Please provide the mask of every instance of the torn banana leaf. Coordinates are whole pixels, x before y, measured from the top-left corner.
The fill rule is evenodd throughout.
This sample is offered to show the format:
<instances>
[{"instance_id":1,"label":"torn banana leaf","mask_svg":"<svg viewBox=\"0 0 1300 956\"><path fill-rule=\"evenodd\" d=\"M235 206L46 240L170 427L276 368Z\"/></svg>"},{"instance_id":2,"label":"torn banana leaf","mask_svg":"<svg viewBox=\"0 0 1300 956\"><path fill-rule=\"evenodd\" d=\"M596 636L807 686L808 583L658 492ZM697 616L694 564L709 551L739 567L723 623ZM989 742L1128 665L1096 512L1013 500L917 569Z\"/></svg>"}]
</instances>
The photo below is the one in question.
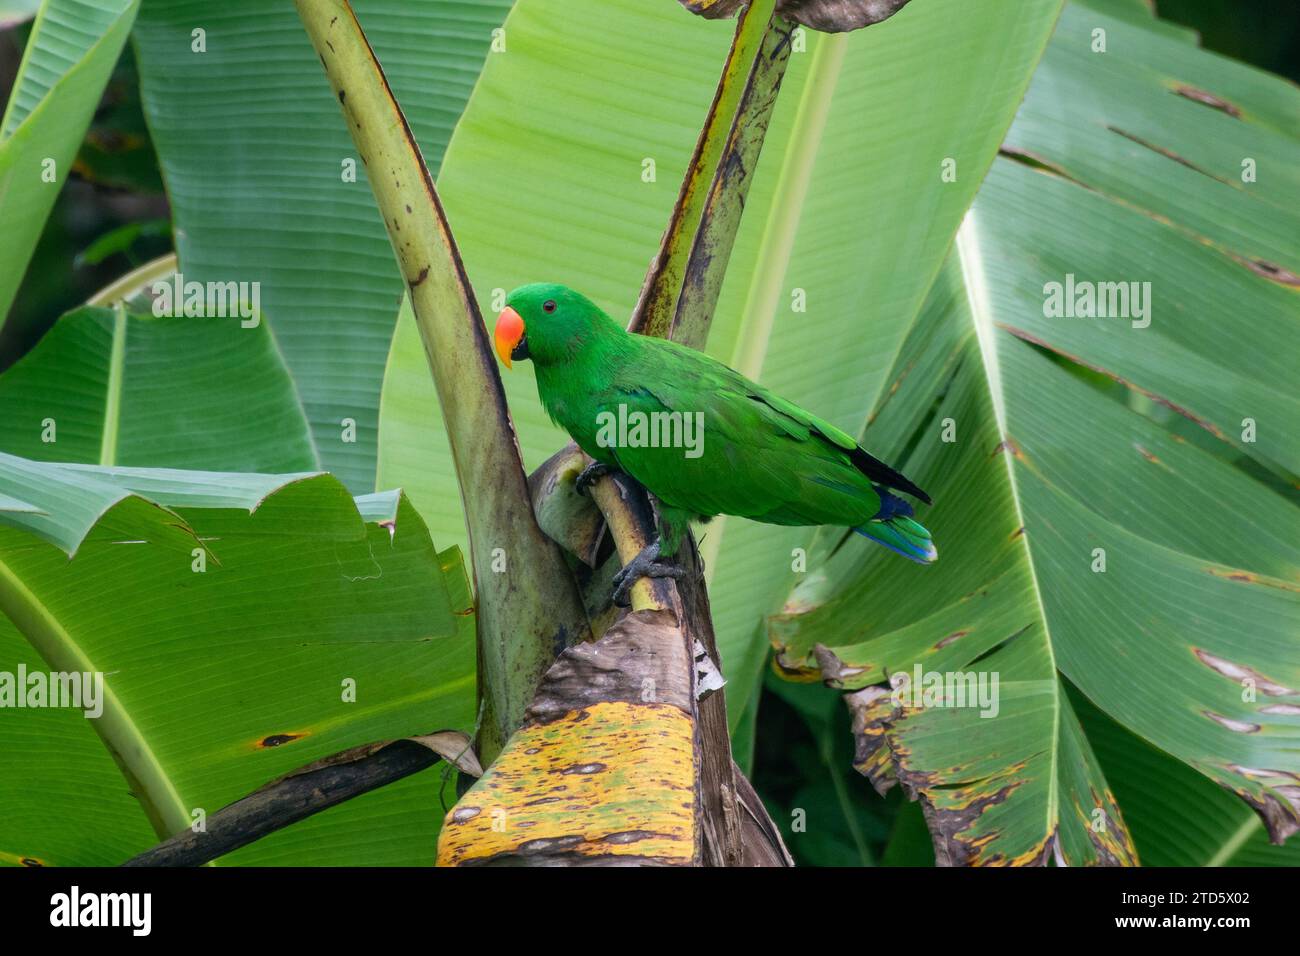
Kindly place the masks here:
<instances>
[{"instance_id":1,"label":"torn banana leaf","mask_svg":"<svg viewBox=\"0 0 1300 956\"><path fill-rule=\"evenodd\" d=\"M90 675L84 706L40 706L0 719L0 749L23 771L0 775L0 862L31 865L116 865L294 768L353 746L437 726L472 728L474 675L473 610L458 552L437 553L418 515L398 491L354 498L330 474L252 475L56 464L0 455L0 658L31 675L55 671ZM371 860L412 865L430 862L436 827L427 779L405 781L323 813L225 857L230 863L339 865L355 861L359 844ZM22 689L0 678L0 694L22 694Z\"/></svg>"}]
</instances>

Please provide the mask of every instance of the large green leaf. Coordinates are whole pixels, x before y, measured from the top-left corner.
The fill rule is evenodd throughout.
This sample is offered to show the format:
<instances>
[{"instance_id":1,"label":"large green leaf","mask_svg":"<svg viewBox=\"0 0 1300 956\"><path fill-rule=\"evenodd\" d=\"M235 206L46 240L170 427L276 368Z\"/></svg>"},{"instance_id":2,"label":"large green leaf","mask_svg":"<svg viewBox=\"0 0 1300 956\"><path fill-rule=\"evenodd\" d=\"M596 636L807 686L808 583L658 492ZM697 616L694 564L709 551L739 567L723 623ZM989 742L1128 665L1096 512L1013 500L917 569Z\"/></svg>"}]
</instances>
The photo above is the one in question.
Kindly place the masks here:
<instances>
[{"instance_id":1,"label":"large green leaf","mask_svg":"<svg viewBox=\"0 0 1300 956\"><path fill-rule=\"evenodd\" d=\"M1300 842L1291 839L1283 846L1271 845L1259 816L1228 791L1124 729L1075 693L1070 696L1083 726L1114 789L1142 861L1147 866L1292 866L1300 864Z\"/></svg>"},{"instance_id":2,"label":"large green leaf","mask_svg":"<svg viewBox=\"0 0 1300 956\"><path fill-rule=\"evenodd\" d=\"M810 666L844 687L869 687L897 672L971 670L1001 674L1003 704L998 718L982 721L969 709L895 709L858 697L873 758L863 765L884 784L895 775L931 809L937 845L958 859L991 862L1050 845L1068 862L1105 862L1116 822L1110 796L1057 673L1122 726L1247 800L1279 841L1300 825L1300 648L1295 641L1300 575L1295 544L1300 521L1293 494L1233 462L1240 455L1283 475L1294 471L1300 410L1292 373L1300 354L1293 328L1300 216L1281 199L1293 181L1300 144L1274 126L1300 99L1282 82L1198 51L1181 40L1071 8L1060 25L1007 143L1008 157L995 162L921 315L894 356L888 392L875 404L867 445L904 454L903 468L935 497L925 519L939 545L940 562L924 572L850 543L832 555L839 535L821 533L806 575L770 627L785 667ZM1046 300L1070 274L1086 282L1148 282L1149 317L1052 317ZM1191 441L1126 397L1131 390L1200 424L1206 437ZM1274 182L1242 182L1243 157L1258 157ZM1228 112L1174 91L1184 86L1232 103ZM1092 31L1102 23L1109 52L1092 53ZM1108 825L1100 834L1089 826L1099 808Z\"/></svg>"},{"instance_id":3,"label":"large green leaf","mask_svg":"<svg viewBox=\"0 0 1300 956\"><path fill-rule=\"evenodd\" d=\"M4 222L5 240L0 246L0 327L4 321L58 193L67 176L102 93L136 17L140 0L46 0L37 16L0 128L0 221Z\"/></svg>"},{"instance_id":4,"label":"large green leaf","mask_svg":"<svg viewBox=\"0 0 1300 956\"><path fill-rule=\"evenodd\" d=\"M349 746L446 727L469 730L473 723L473 620L458 552L438 555L418 515L398 492L355 499L329 474L245 475L39 463L0 454L0 655L9 670L98 672L104 675L104 713L92 720L69 708L0 709L0 747L21 771L0 777L0 862L115 865L190 823L195 809L211 812L289 770ZM354 800L229 856L234 863L431 863L437 826L436 778L430 775ZM346 699L347 682L355 682L355 702Z\"/></svg>"},{"instance_id":5,"label":"large green leaf","mask_svg":"<svg viewBox=\"0 0 1300 956\"><path fill-rule=\"evenodd\" d=\"M263 313L274 331L310 422L321 463L358 493L375 486L375 448L381 378L403 288L361 160L351 142L315 54L292 5L243 0L215 5L199 0L157 0L145 6L135 32L144 104L174 213L181 273L190 281L259 281ZM435 169L507 4L506 0L450 0L421 4L392 0L361 0L356 9L431 168ZM202 30L206 52L195 52L194 30ZM355 421L355 442L342 422ZM348 164L356 170L353 182L343 176Z\"/></svg>"},{"instance_id":6,"label":"large green leaf","mask_svg":"<svg viewBox=\"0 0 1300 956\"><path fill-rule=\"evenodd\" d=\"M861 427L891 359L1009 122L1060 7L1054 2L985 4L976 30L958 1L917 0L886 22L843 37L800 33L748 199L708 350L850 429ZM670 3L585 0L563 6L520 0L506 24L507 51L491 56L447 153L438 186L481 301L500 306L503 292L525 282L555 279L579 288L617 317L630 314L669 214L733 35L732 24L705 22ZM713 578L711 600L729 686L730 714L740 717L764 656L758 624L790 572L791 550L811 533L715 520L702 539ZM441 541L463 541L450 454L422 437L442 430L436 399L421 375L425 361L413 322L402 318L390 357L381 411L380 484L404 486ZM520 364L505 380L526 463L537 465L565 441L538 404L531 370ZM807 312L791 311L793 288L806 290ZM945 157L956 160L957 182L941 182ZM946 81L954 69L966 79L959 86Z\"/></svg>"},{"instance_id":7,"label":"large green leaf","mask_svg":"<svg viewBox=\"0 0 1300 956\"><path fill-rule=\"evenodd\" d=\"M982 4L978 30L959 22L969 14L965 5L915 1L886 22L846 37L819 37L797 112L783 143L782 165L756 180L746 210L765 210L764 230L741 234L710 339L710 351L741 371L855 434L890 383L886 375L892 356L913 322L965 209L970 203L1024 92L1059 10L1059 3ZM743 705L765 656L766 642L757 618L780 609L797 548L808 548L812 529L789 529L721 518L706 529L701 548L712 569L711 594L722 655L733 684L729 692L733 721L744 720ZM946 168L955 170L956 181L944 181ZM889 448L872 448L888 458Z\"/></svg>"},{"instance_id":8,"label":"large green leaf","mask_svg":"<svg viewBox=\"0 0 1300 956\"><path fill-rule=\"evenodd\" d=\"M63 316L31 352L0 376L0 405L7 411L0 423L0 450L34 459L101 464L275 473L318 468L309 430L292 383L266 323L251 320L154 315L149 297L135 296L126 304L110 293ZM173 261L168 258L122 281L147 289L153 280L171 284Z\"/></svg>"}]
</instances>

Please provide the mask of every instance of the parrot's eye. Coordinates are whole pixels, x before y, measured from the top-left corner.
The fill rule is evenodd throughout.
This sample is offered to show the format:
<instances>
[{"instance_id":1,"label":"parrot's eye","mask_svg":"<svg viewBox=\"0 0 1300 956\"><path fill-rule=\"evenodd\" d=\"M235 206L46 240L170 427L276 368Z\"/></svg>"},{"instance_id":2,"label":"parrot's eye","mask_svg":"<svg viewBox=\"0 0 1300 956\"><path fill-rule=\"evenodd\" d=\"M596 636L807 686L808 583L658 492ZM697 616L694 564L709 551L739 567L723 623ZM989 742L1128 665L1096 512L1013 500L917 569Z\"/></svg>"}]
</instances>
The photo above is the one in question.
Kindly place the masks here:
<instances>
[{"instance_id":1,"label":"parrot's eye","mask_svg":"<svg viewBox=\"0 0 1300 956\"><path fill-rule=\"evenodd\" d=\"M556 302L553 300L546 300L542 306L544 312L549 314L555 312L556 308Z\"/></svg>"}]
</instances>

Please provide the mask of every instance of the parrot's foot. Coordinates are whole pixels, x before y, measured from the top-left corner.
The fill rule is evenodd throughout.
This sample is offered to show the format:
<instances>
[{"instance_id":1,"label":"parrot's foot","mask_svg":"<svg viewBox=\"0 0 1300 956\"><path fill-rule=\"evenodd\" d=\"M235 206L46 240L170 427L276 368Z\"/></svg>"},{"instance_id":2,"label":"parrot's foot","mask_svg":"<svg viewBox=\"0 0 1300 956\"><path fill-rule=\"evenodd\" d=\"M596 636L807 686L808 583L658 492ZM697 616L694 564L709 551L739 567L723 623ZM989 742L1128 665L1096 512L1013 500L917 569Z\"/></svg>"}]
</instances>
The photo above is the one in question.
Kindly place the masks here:
<instances>
[{"instance_id":1,"label":"parrot's foot","mask_svg":"<svg viewBox=\"0 0 1300 956\"><path fill-rule=\"evenodd\" d=\"M644 548L612 578L615 588L613 595L613 603L621 608L630 606L629 593L636 581L643 577L681 579L685 574L685 569L677 565L659 561L660 545L657 540Z\"/></svg>"},{"instance_id":2,"label":"parrot's foot","mask_svg":"<svg viewBox=\"0 0 1300 956\"><path fill-rule=\"evenodd\" d=\"M619 474L618 470L612 466L605 463L593 461L580 472L575 481L575 489L579 495L586 495L591 485L600 478L612 474Z\"/></svg>"}]
</instances>

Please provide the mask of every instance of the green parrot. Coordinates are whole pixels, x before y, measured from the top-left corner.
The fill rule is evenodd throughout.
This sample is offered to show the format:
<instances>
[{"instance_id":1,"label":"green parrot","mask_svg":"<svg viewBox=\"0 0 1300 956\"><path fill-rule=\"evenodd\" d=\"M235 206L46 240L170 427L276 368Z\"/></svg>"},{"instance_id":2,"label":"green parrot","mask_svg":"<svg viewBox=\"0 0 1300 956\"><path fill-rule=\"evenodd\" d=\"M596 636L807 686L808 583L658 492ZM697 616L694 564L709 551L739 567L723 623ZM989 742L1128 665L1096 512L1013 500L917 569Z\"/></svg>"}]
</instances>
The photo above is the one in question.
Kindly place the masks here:
<instances>
[{"instance_id":1,"label":"green parrot","mask_svg":"<svg viewBox=\"0 0 1300 956\"><path fill-rule=\"evenodd\" d=\"M913 506L888 490L899 490L930 504L929 496L900 473L867 453L846 433L766 389L705 354L673 342L628 332L587 298L563 285L539 283L519 287L509 294L494 331L496 348L503 365L527 358L534 362L539 398L550 416L594 462L577 479L580 493L602 474L622 473L638 481L657 501L659 536L615 576L615 602L625 604L632 584L640 577L681 577L682 570L673 560L692 520L705 521L722 514L787 526L833 525L847 527L918 563L928 564L938 557L929 532L913 518Z\"/></svg>"}]
</instances>

